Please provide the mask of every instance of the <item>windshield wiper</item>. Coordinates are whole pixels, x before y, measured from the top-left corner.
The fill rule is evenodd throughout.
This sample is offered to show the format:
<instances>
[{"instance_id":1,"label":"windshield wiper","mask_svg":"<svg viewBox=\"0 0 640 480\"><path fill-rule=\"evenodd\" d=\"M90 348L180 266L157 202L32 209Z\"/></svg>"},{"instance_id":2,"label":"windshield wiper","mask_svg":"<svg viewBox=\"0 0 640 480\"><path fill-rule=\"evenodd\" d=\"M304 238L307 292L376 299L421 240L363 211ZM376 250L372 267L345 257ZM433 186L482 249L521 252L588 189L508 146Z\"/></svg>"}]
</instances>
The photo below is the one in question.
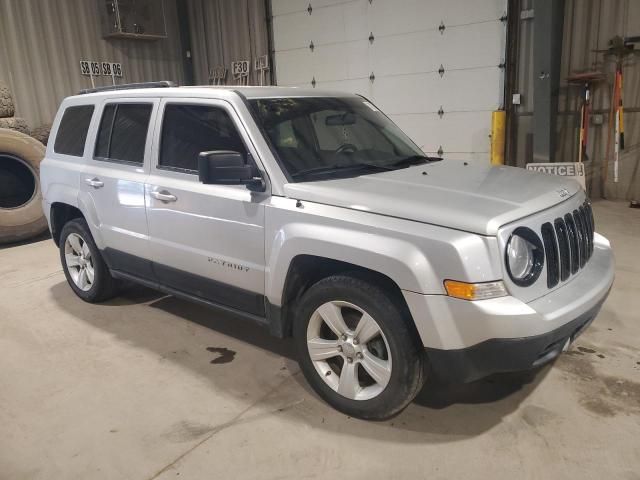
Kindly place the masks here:
<instances>
[{"instance_id":1,"label":"windshield wiper","mask_svg":"<svg viewBox=\"0 0 640 480\"><path fill-rule=\"evenodd\" d=\"M357 169L368 168L386 170L392 170L392 168L383 165L379 165L364 163L352 163L354 164L338 165L330 165L317 167L301 170L290 175L294 178L302 176L330 173L334 171L353 169Z\"/></svg>"},{"instance_id":2,"label":"windshield wiper","mask_svg":"<svg viewBox=\"0 0 640 480\"><path fill-rule=\"evenodd\" d=\"M334 171L353 169L364 169L362 168L390 171L405 167L443 160L441 157L432 157L421 155L415 155L403 158L389 164L377 164L360 162L342 165L335 164L322 166L301 170L292 174L292 178L296 178L309 175L324 174L332 173Z\"/></svg>"},{"instance_id":3,"label":"windshield wiper","mask_svg":"<svg viewBox=\"0 0 640 480\"><path fill-rule=\"evenodd\" d=\"M391 167L402 167L422 164L430 162L442 161L443 159L440 157L433 157L422 155L413 155L411 156L405 157L394 162L388 165Z\"/></svg>"}]
</instances>

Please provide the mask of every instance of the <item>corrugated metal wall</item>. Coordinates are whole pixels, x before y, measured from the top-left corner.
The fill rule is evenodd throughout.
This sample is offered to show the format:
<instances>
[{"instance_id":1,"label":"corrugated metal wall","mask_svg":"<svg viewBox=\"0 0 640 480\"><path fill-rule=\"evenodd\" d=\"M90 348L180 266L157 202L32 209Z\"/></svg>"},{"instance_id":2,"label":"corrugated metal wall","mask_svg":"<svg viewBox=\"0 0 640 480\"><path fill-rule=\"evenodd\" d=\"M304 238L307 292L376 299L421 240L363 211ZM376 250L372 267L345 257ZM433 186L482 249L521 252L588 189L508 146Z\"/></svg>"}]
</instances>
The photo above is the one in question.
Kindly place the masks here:
<instances>
[{"instance_id":1,"label":"corrugated metal wall","mask_svg":"<svg viewBox=\"0 0 640 480\"><path fill-rule=\"evenodd\" d=\"M264 0L187 0L188 7L195 80L195 84L207 84L209 80L209 69L223 65L228 71L226 84L235 84L231 70L232 61L250 60L251 64L249 79L249 85L258 85L258 76L253 67L253 59L268 53L267 23Z\"/></svg>"},{"instance_id":2,"label":"corrugated metal wall","mask_svg":"<svg viewBox=\"0 0 640 480\"><path fill-rule=\"evenodd\" d=\"M163 0L166 16L167 38L155 41L103 39L97 0L0 0L0 81L8 83L13 93L17 109L16 115L26 118L32 128L40 124L52 121L61 99L91 85L90 79L80 74L80 60L122 62L123 78L117 81L123 83L171 79L182 83L183 75L175 0ZM104 85L112 83L110 77L96 77L96 85Z\"/></svg>"},{"instance_id":3,"label":"corrugated metal wall","mask_svg":"<svg viewBox=\"0 0 640 480\"><path fill-rule=\"evenodd\" d=\"M561 75L561 85L559 99L558 136L556 161L577 161L579 117L582 88L568 85L567 78L571 73L599 70L606 74L606 80L594 86L592 100L593 114L600 116L603 124L597 125L592 122L589 127L588 160L586 164L588 176L587 182L592 197L598 198L604 190L607 198L640 199L640 56L628 57L623 66L624 82L623 96L625 109L625 147L620 158L620 180L618 184L613 183L613 162L611 157L609 164L606 185L602 185L603 173L607 143L609 111L615 67L615 59L592 51L599 49L606 49L611 38L617 35L625 36L640 35L640 0L566 0ZM522 166L532 160L533 82L533 25L535 18L535 0L522 0L522 10L534 9L534 19L521 19L518 52L517 80L514 91L522 94L522 104L516 107L516 135L515 154L510 163Z\"/></svg>"}]
</instances>

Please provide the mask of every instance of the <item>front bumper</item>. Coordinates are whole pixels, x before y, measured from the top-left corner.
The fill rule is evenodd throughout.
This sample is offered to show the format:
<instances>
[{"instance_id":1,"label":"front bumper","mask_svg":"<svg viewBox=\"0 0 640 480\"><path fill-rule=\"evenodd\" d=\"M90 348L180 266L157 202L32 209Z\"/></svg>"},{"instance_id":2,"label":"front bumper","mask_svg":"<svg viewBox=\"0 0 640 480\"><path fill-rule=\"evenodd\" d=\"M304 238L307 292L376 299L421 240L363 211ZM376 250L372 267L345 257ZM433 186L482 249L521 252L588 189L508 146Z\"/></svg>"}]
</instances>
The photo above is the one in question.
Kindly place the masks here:
<instances>
[{"instance_id":1,"label":"front bumper","mask_svg":"<svg viewBox=\"0 0 640 480\"><path fill-rule=\"evenodd\" d=\"M454 350L426 349L431 367L438 377L448 381L464 383L479 379L494 373L521 371L544 365L554 359L587 328L597 315L601 307L600 303L575 319L559 328L548 333L524 338L490 339L468 348Z\"/></svg>"},{"instance_id":2,"label":"front bumper","mask_svg":"<svg viewBox=\"0 0 640 480\"><path fill-rule=\"evenodd\" d=\"M609 241L596 233L594 241L594 254L581 272L561 287L529 303L525 303L511 296L479 301L465 301L441 295L422 295L411 292L403 292L430 360L434 372L440 377L454 381L468 382L493 373L524 370L544 364L557 356L566 344L576 338L595 318L608 294L614 279L614 263Z\"/></svg>"}]
</instances>

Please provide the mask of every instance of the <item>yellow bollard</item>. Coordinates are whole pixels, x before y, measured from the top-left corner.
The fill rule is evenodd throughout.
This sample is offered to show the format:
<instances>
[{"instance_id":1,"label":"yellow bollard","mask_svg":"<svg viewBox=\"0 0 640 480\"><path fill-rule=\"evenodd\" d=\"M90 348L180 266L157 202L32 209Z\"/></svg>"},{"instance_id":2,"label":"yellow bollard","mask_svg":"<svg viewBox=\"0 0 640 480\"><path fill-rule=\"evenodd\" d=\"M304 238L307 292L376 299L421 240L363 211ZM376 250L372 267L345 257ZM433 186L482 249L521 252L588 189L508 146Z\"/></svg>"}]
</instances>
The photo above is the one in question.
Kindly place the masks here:
<instances>
[{"instance_id":1,"label":"yellow bollard","mask_svg":"<svg viewBox=\"0 0 640 480\"><path fill-rule=\"evenodd\" d=\"M506 112L503 110L500 110L492 112L491 139L491 165L495 166L498 165L504 165L505 137Z\"/></svg>"}]
</instances>

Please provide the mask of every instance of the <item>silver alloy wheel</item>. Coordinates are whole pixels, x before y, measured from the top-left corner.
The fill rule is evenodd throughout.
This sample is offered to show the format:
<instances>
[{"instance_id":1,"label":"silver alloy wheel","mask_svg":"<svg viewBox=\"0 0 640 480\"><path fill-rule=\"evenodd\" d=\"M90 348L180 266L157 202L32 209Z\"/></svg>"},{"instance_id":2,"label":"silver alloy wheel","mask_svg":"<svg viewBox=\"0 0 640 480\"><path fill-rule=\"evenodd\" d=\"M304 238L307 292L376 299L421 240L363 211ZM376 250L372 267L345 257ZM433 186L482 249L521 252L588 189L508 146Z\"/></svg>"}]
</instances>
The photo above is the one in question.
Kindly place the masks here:
<instances>
[{"instance_id":1,"label":"silver alloy wheel","mask_svg":"<svg viewBox=\"0 0 640 480\"><path fill-rule=\"evenodd\" d=\"M356 305L343 301L330 301L317 308L312 315L307 328L307 346L310 357L317 372L326 384L339 394L353 400L368 400L380 394L388 384L392 369L392 360L389 345L378 323L366 312Z\"/></svg>"},{"instance_id":2,"label":"silver alloy wheel","mask_svg":"<svg viewBox=\"0 0 640 480\"><path fill-rule=\"evenodd\" d=\"M66 238L64 247L65 261L70 275L75 285L84 292L90 290L93 284L95 274L92 256L89 248L85 240L79 235L75 233L71 233Z\"/></svg>"}]
</instances>

